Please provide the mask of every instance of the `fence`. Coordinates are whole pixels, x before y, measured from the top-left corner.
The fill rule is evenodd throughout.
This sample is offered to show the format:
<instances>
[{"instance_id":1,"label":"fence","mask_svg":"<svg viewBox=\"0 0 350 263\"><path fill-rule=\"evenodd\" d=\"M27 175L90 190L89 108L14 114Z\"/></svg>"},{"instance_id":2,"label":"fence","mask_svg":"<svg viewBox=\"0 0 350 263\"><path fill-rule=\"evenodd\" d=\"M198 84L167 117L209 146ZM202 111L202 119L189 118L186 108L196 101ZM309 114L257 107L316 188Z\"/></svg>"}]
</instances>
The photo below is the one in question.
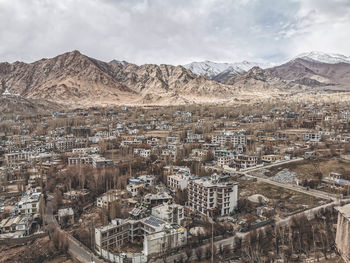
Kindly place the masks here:
<instances>
[{"instance_id":1,"label":"fence","mask_svg":"<svg viewBox=\"0 0 350 263\"><path fill-rule=\"evenodd\" d=\"M142 254L132 254L131 257L122 257L114 254L103 249L101 249L101 256L105 259L110 261L114 263L146 263L147 261L147 256L146 256Z\"/></svg>"}]
</instances>

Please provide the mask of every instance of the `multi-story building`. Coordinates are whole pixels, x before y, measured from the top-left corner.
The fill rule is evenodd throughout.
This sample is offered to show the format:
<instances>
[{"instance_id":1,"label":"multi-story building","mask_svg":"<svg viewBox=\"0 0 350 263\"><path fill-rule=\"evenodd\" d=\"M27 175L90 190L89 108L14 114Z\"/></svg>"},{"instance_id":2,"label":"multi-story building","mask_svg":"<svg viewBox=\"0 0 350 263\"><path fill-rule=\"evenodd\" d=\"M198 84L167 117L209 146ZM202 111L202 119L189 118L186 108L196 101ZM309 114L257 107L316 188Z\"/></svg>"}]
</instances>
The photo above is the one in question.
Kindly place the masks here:
<instances>
[{"instance_id":1,"label":"multi-story building","mask_svg":"<svg viewBox=\"0 0 350 263\"><path fill-rule=\"evenodd\" d=\"M127 202L127 198L126 198L128 195L127 191L119 190L111 190L107 192L98 197L97 198L96 203L97 207L104 208L108 208L111 203L116 201L120 201L122 205L126 200Z\"/></svg>"},{"instance_id":2,"label":"multi-story building","mask_svg":"<svg viewBox=\"0 0 350 263\"><path fill-rule=\"evenodd\" d=\"M203 135L201 134L196 134L192 132L187 132L187 137L185 141L187 142L185 143L191 143L204 142L203 137Z\"/></svg>"},{"instance_id":3,"label":"multi-story building","mask_svg":"<svg viewBox=\"0 0 350 263\"><path fill-rule=\"evenodd\" d=\"M204 177L196 179L189 181L188 190L188 204L190 208L204 215L209 216L219 215L220 216L226 216L233 212L237 205L238 197L238 183L230 180L230 176L213 174L211 177Z\"/></svg>"},{"instance_id":4,"label":"multi-story building","mask_svg":"<svg viewBox=\"0 0 350 263\"><path fill-rule=\"evenodd\" d=\"M129 193L130 193L132 197L136 197L139 194L140 190L144 188L145 186L145 185L140 179L136 178L130 178L129 181L129 183L126 188Z\"/></svg>"},{"instance_id":5,"label":"multi-story building","mask_svg":"<svg viewBox=\"0 0 350 263\"><path fill-rule=\"evenodd\" d=\"M184 221L184 207L178 204L169 204L165 203L163 204L152 208L152 215L165 221L172 224L180 224L181 226L183 219Z\"/></svg>"},{"instance_id":6,"label":"multi-story building","mask_svg":"<svg viewBox=\"0 0 350 263\"><path fill-rule=\"evenodd\" d=\"M166 192L160 192L156 193L149 193L145 195L142 199L145 203L152 207L157 205L169 202L172 202L173 198L171 195Z\"/></svg>"},{"instance_id":7,"label":"multi-story building","mask_svg":"<svg viewBox=\"0 0 350 263\"><path fill-rule=\"evenodd\" d=\"M41 196L41 192L37 192L27 191L22 197L20 201L19 201L14 209L14 212L21 215L34 215L39 214Z\"/></svg>"},{"instance_id":8,"label":"multi-story building","mask_svg":"<svg viewBox=\"0 0 350 263\"><path fill-rule=\"evenodd\" d=\"M211 143L216 144L224 145L228 143L232 145L235 147L240 145L245 146L247 145L247 141L246 137L243 133L239 132L230 132L222 131L221 133L215 134L212 135Z\"/></svg>"},{"instance_id":9,"label":"multi-story building","mask_svg":"<svg viewBox=\"0 0 350 263\"><path fill-rule=\"evenodd\" d=\"M208 153L209 151L205 149L192 149L191 153L191 157L196 158L200 160L205 160L205 159L208 155Z\"/></svg>"},{"instance_id":10,"label":"multi-story building","mask_svg":"<svg viewBox=\"0 0 350 263\"><path fill-rule=\"evenodd\" d=\"M36 153L34 152L15 152L13 153L8 153L4 155L5 159L5 163L10 167L16 166L18 164L22 162L29 162L33 157Z\"/></svg>"},{"instance_id":11,"label":"multi-story building","mask_svg":"<svg viewBox=\"0 0 350 263\"><path fill-rule=\"evenodd\" d=\"M161 253L177 247L184 246L187 242L187 230L176 224L170 224L160 219L152 216L137 220L130 220L132 219L124 220L119 219L117 220L112 220L111 224L97 228L95 228L95 249L99 255L103 255L103 251L112 251L116 248L121 246L127 242L143 242L143 253L145 256L156 253Z\"/></svg>"},{"instance_id":12,"label":"multi-story building","mask_svg":"<svg viewBox=\"0 0 350 263\"><path fill-rule=\"evenodd\" d=\"M70 156L72 157L68 157L68 165L85 165L92 164L92 157L90 156Z\"/></svg>"},{"instance_id":13,"label":"multi-story building","mask_svg":"<svg viewBox=\"0 0 350 263\"><path fill-rule=\"evenodd\" d=\"M234 161L236 168L241 169L245 169L247 168L256 166L258 163L258 156L250 155L245 155L239 154L241 155L235 155L234 157Z\"/></svg>"},{"instance_id":14,"label":"multi-story building","mask_svg":"<svg viewBox=\"0 0 350 263\"><path fill-rule=\"evenodd\" d=\"M8 217L0 221L0 236L4 234L4 237L22 237L27 235L30 233L31 225L32 227L33 217L30 215L19 215L12 217ZM13 234L8 234L11 233Z\"/></svg>"},{"instance_id":15,"label":"multi-story building","mask_svg":"<svg viewBox=\"0 0 350 263\"><path fill-rule=\"evenodd\" d=\"M317 132L309 131L305 133L304 134L304 141L316 142L320 142L322 138L322 136L321 132Z\"/></svg>"},{"instance_id":16,"label":"multi-story building","mask_svg":"<svg viewBox=\"0 0 350 263\"><path fill-rule=\"evenodd\" d=\"M134 154L139 155L141 157L146 158L150 157L151 153L151 150L150 149L138 148L134 148Z\"/></svg>"},{"instance_id":17,"label":"multi-story building","mask_svg":"<svg viewBox=\"0 0 350 263\"><path fill-rule=\"evenodd\" d=\"M79 148L72 149L72 153L75 154L83 155L92 154L97 154L99 151L99 147L97 146L93 147Z\"/></svg>"},{"instance_id":18,"label":"multi-story building","mask_svg":"<svg viewBox=\"0 0 350 263\"><path fill-rule=\"evenodd\" d=\"M263 155L261 158L262 161L270 163L273 162L280 161L284 160L284 156L272 154L268 155Z\"/></svg>"},{"instance_id":19,"label":"multi-story building","mask_svg":"<svg viewBox=\"0 0 350 263\"><path fill-rule=\"evenodd\" d=\"M161 154L161 158L163 161L167 160L175 162L176 161L177 151L176 149L163 149Z\"/></svg>"},{"instance_id":20,"label":"multi-story building","mask_svg":"<svg viewBox=\"0 0 350 263\"><path fill-rule=\"evenodd\" d=\"M92 166L95 168L108 167L112 167L114 166L114 162L111 160L105 158L101 156L94 156L92 159Z\"/></svg>"},{"instance_id":21,"label":"multi-story building","mask_svg":"<svg viewBox=\"0 0 350 263\"><path fill-rule=\"evenodd\" d=\"M175 191L182 190L186 189L188 185L189 180L191 180L192 176L188 173L182 174L184 173L176 173L178 174L168 175L167 178L167 184L171 189Z\"/></svg>"}]
</instances>

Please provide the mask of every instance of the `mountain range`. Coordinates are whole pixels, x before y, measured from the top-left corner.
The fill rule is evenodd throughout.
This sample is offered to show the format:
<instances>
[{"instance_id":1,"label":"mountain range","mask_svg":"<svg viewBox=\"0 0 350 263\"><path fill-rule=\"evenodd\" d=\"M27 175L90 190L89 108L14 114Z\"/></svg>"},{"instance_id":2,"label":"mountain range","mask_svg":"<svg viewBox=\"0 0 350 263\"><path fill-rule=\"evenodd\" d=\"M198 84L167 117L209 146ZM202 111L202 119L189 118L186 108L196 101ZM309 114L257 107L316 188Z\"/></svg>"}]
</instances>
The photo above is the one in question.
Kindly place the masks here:
<instances>
[{"instance_id":1,"label":"mountain range","mask_svg":"<svg viewBox=\"0 0 350 263\"><path fill-rule=\"evenodd\" d=\"M274 64L268 63L261 63L244 61L235 63L220 63L208 61L202 62L193 62L188 64L182 65L187 69L191 70L195 74L204 76L210 79L215 80L220 82L232 76L241 74L246 72L254 67L267 68L272 66Z\"/></svg>"},{"instance_id":2,"label":"mountain range","mask_svg":"<svg viewBox=\"0 0 350 263\"><path fill-rule=\"evenodd\" d=\"M0 79L3 84L2 93L6 87L11 93L19 93L23 98L40 99L72 107L100 105L175 105L193 103L222 103L253 100L257 99L292 95L298 93L345 91L350 91L350 58L345 56L314 52L302 54L283 64L276 66L266 63L247 62L235 63L195 62L181 66L148 64L138 65L124 61L113 60L109 62L105 62L91 58L75 50L49 59L44 59L31 63L17 62L11 63L5 62L0 64Z\"/></svg>"}]
</instances>

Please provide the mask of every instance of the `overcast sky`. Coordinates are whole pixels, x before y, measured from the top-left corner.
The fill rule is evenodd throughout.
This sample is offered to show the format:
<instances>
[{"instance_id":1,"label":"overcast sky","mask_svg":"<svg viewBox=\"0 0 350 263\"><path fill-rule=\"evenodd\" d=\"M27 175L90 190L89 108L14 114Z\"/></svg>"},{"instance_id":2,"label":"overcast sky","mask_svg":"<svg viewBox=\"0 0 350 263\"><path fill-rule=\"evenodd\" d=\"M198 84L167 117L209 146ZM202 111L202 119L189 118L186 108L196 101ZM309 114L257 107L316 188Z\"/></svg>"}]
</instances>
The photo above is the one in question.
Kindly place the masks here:
<instances>
[{"instance_id":1,"label":"overcast sky","mask_svg":"<svg viewBox=\"0 0 350 263\"><path fill-rule=\"evenodd\" d=\"M182 64L194 61L210 60L221 62L236 62L244 60L255 61L269 61L280 62L304 52L315 50L350 55L350 0L147 0L0 0L0 61L19 61L31 62L44 57L52 57L68 51L77 50L89 56L106 61L114 59L127 61L139 64L148 63Z\"/></svg>"}]
</instances>

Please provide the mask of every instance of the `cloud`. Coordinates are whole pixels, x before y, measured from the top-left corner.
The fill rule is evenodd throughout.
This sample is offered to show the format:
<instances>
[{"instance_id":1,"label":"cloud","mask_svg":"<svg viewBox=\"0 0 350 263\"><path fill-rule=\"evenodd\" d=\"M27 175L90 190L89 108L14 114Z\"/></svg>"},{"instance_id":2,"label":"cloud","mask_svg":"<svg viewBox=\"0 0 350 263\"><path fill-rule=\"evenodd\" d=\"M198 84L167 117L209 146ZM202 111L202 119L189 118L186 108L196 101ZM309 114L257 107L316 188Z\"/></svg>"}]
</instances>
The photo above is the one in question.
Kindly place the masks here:
<instances>
[{"instance_id":1,"label":"cloud","mask_svg":"<svg viewBox=\"0 0 350 263\"><path fill-rule=\"evenodd\" d=\"M347 0L335 0L331 1L327 0L300 0L300 7L297 16L297 23L293 33L292 31L293 51L294 53L298 53L315 50L326 52L350 55L350 49L348 44L350 40L350 36L348 33L350 26L350 2Z\"/></svg>"},{"instance_id":2,"label":"cloud","mask_svg":"<svg viewBox=\"0 0 350 263\"><path fill-rule=\"evenodd\" d=\"M347 38L345 28L349 26L349 0L288 0L284 1L276 0L180 0L176 1L168 0L62 0L58 1L46 0L0 0L0 61L13 61L17 60L32 61L45 57L50 57L76 49L87 55L106 61L114 59L125 60L136 63L166 63L179 64L207 59L216 61L265 60L283 60L298 53L310 50L321 50L349 54L350 50L346 43Z\"/></svg>"}]
</instances>

